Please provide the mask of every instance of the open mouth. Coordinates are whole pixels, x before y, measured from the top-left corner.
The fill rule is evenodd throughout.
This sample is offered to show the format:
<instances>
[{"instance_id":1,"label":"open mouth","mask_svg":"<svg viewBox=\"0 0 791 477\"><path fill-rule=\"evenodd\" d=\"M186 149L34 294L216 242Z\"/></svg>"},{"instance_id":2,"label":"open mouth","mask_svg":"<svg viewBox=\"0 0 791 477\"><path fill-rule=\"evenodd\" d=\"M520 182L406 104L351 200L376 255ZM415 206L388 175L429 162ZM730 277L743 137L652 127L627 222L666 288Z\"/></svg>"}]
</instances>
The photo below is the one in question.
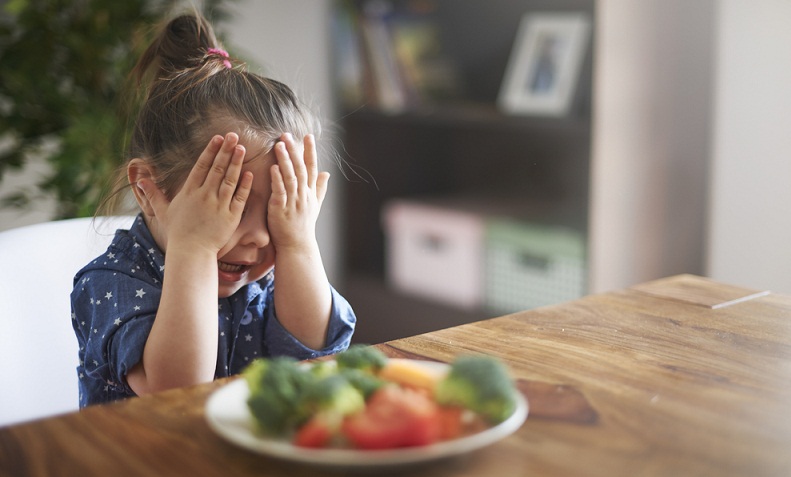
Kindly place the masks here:
<instances>
[{"instance_id":1,"label":"open mouth","mask_svg":"<svg viewBox=\"0 0 791 477\"><path fill-rule=\"evenodd\" d=\"M250 265L233 264L221 261L218 261L218 266L219 270L224 272L231 273L238 273L250 269Z\"/></svg>"},{"instance_id":2,"label":"open mouth","mask_svg":"<svg viewBox=\"0 0 791 477\"><path fill-rule=\"evenodd\" d=\"M255 264L237 264L220 261L218 261L218 268L219 278L221 282L225 282L236 283L244 281Z\"/></svg>"}]
</instances>

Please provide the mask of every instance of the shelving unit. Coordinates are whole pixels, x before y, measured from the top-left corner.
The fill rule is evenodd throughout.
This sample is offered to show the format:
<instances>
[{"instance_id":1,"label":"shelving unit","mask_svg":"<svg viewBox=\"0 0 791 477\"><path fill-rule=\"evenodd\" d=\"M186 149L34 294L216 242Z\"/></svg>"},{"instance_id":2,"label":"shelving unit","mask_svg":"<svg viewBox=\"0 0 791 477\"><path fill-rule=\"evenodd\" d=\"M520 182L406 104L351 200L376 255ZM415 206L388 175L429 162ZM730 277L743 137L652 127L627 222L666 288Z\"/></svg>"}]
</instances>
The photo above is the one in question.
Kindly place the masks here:
<instances>
[{"instance_id":1,"label":"shelving unit","mask_svg":"<svg viewBox=\"0 0 791 477\"><path fill-rule=\"evenodd\" d=\"M487 309L465 310L400 293L388 285L386 278L386 237L381 214L383 205L393 199L448 199L469 204L474 208L502 209L505 214L532 222L563 226L586 235L591 143L591 70L590 45L583 65L571 112L563 118L513 116L500 113L495 102L521 16L528 13L551 11L581 11L594 16L594 1L581 0L491 0L484 6L477 0L431 0L419 2L431 11L431 20L437 26L445 53L458 70L465 94L449 99L422 102L395 112L381 110L369 104L347 104L342 117L342 141L351 173L345 186L344 213L347 218L344 237L345 281L337 286L357 310L360 321L355 339L359 342L374 343L493 316ZM339 2L337 8L350 8L359 13L365 8L365 1ZM388 3L402 9L410 0L402 0Z\"/></svg>"}]
</instances>

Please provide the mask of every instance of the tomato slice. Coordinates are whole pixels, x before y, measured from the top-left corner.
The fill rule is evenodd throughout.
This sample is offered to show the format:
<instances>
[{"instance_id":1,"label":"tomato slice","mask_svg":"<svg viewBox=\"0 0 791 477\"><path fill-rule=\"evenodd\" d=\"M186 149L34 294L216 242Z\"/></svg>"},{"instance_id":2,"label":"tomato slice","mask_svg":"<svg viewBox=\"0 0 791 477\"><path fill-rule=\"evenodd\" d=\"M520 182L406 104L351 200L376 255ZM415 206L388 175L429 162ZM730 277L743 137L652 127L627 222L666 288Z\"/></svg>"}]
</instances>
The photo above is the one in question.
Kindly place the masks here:
<instances>
[{"instance_id":1,"label":"tomato slice","mask_svg":"<svg viewBox=\"0 0 791 477\"><path fill-rule=\"evenodd\" d=\"M318 448L325 447L333 437L336 429L318 414L310 419L297 430L292 443L297 446L311 448Z\"/></svg>"},{"instance_id":2,"label":"tomato slice","mask_svg":"<svg viewBox=\"0 0 791 477\"><path fill-rule=\"evenodd\" d=\"M463 430L462 416L464 411L464 409L460 407L440 407L439 417L440 427L440 439L447 440L455 438L461 435Z\"/></svg>"},{"instance_id":3,"label":"tomato slice","mask_svg":"<svg viewBox=\"0 0 791 477\"><path fill-rule=\"evenodd\" d=\"M427 445L439 440L441 427L439 406L423 393L415 390L394 385L389 385L381 388L370 397L365 410L346 419L342 426L342 432L356 447L364 449L381 449Z\"/></svg>"}]
</instances>

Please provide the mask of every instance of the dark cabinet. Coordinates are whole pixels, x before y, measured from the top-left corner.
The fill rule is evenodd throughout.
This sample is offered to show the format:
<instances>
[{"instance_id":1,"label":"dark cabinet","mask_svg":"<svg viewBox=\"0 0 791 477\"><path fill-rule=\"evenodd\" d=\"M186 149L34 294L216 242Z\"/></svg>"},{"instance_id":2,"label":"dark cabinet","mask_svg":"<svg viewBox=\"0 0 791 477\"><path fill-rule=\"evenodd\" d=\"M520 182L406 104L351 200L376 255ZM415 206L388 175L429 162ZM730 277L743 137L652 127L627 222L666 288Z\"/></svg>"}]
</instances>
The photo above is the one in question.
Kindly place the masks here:
<instances>
[{"instance_id":1,"label":"dark cabinet","mask_svg":"<svg viewBox=\"0 0 791 477\"><path fill-rule=\"evenodd\" d=\"M362 94L358 103L342 104L340 135L347 179L344 186L343 213L345 217L343 248L345 281L337 286L356 308L360 322L355 340L370 344L493 316L492 310L459 308L402 293L387 284L386 255L387 234L383 226L382 207L393 199L449 199L491 210L522 220L561 225L584 234L587 230L591 137L591 49L589 40L570 111L562 117L521 116L504 114L497 107L497 97L521 17L526 14L551 11L580 11L594 17L594 1L470 0L402 1L383 4L397 15L405 8L421 5L426 16L419 21L432 22L441 44L443 58L451 65L461 87L444 97L424 98L395 111L380 109L374 100ZM363 19L370 2L336 2L335 8Z\"/></svg>"}]
</instances>

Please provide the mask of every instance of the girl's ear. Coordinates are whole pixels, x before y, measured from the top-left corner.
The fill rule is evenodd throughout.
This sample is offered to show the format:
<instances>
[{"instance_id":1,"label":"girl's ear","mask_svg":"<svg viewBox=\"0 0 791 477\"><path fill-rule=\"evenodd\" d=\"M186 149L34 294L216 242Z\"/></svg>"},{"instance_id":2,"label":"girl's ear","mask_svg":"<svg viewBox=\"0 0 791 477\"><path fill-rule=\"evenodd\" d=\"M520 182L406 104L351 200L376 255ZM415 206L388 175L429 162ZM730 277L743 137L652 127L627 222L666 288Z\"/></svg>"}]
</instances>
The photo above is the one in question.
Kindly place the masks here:
<instances>
[{"instance_id":1,"label":"girl's ear","mask_svg":"<svg viewBox=\"0 0 791 477\"><path fill-rule=\"evenodd\" d=\"M144 214L150 218L156 215L151 202L138 184L141 179L145 179L155 183L155 176L153 167L146 161L140 158L132 158L128 164L127 169L127 176L136 200Z\"/></svg>"}]
</instances>

